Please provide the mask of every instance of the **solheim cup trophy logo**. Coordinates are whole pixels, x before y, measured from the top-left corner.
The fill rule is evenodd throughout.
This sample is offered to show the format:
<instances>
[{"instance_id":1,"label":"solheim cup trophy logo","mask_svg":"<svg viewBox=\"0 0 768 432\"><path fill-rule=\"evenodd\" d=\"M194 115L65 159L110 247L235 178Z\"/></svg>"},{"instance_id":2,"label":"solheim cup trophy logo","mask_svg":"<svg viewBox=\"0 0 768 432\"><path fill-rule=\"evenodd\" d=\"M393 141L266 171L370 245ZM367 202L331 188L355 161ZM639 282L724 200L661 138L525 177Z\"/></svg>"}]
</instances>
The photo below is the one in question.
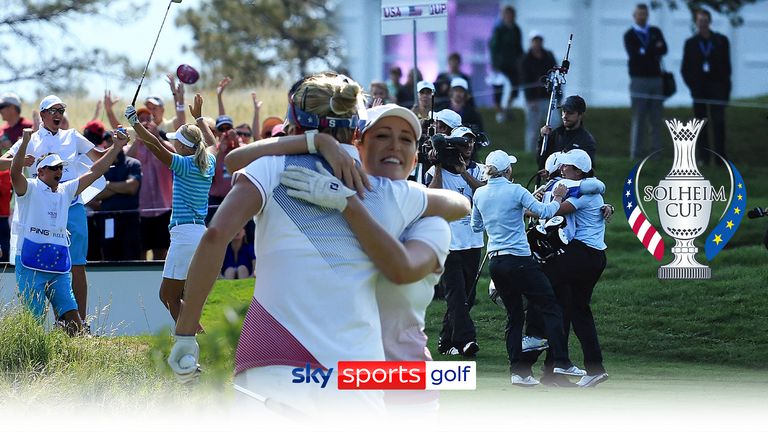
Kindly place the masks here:
<instances>
[{"instance_id":1,"label":"solheim cup trophy logo","mask_svg":"<svg viewBox=\"0 0 768 432\"><path fill-rule=\"evenodd\" d=\"M699 171L696 161L696 140L706 120L693 119L684 124L675 119L666 122L674 142L674 156L671 171L655 186L646 186L643 190L643 202L657 201L660 224L664 232L675 240L675 246L670 249L675 258L669 263L658 268L658 279L710 279L712 275L710 267L698 262L695 255L699 251L693 242L706 231L709 224L714 202L727 202L718 224L707 236L705 247L706 259L711 261L725 246L732 237L741 222L742 214L746 208L746 189L743 179L734 165L717 154L727 168L730 181L730 191L728 197L724 186L715 187ZM652 154L635 166L624 184L623 203L629 224L635 234L649 252L660 262L664 257L664 240L647 218L639 196L639 179L642 168Z\"/></svg>"}]
</instances>

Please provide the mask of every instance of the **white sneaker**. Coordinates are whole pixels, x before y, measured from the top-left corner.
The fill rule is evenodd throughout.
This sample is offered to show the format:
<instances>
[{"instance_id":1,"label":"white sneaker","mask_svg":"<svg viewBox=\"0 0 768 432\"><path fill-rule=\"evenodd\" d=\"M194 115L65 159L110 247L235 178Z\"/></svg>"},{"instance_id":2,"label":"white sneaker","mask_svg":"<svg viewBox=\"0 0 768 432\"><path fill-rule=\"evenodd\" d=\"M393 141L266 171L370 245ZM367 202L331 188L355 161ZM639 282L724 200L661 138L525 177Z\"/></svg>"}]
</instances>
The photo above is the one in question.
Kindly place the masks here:
<instances>
[{"instance_id":1,"label":"white sneaker","mask_svg":"<svg viewBox=\"0 0 768 432\"><path fill-rule=\"evenodd\" d=\"M573 376L579 376L583 377L586 376L586 371L581 369L574 365L566 369L562 368L554 368L553 371L556 374L566 375Z\"/></svg>"},{"instance_id":2,"label":"white sneaker","mask_svg":"<svg viewBox=\"0 0 768 432\"><path fill-rule=\"evenodd\" d=\"M609 377L607 373L603 373L596 375L586 375L581 378L577 383L578 386L584 388L590 387L594 387L603 382L607 380Z\"/></svg>"},{"instance_id":3,"label":"white sneaker","mask_svg":"<svg viewBox=\"0 0 768 432\"><path fill-rule=\"evenodd\" d=\"M443 355L455 356L461 354L459 350L455 347L452 347L446 351Z\"/></svg>"},{"instance_id":4,"label":"white sneaker","mask_svg":"<svg viewBox=\"0 0 768 432\"><path fill-rule=\"evenodd\" d=\"M549 348L548 341L547 339L540 338L533 336L524 336L522 340L522 352L539 351L545 350Z\"/></svg>"},{"instance_id":5,"label":"white sneaker","mask_svg":"<svg viewBox=\"0 0 768 432\"><path fill-rule=\"evenodd\" d=\"M495 115L495 119L498 124L504 123L506 117L504 113L505 112L497 112Z\"/></svg>"},{"instance_id":6,"label":"white sneaker","mask_svg":"<svg viewBox=\"0 0 768 432\"><path fill-rule=\"evenodd\" d=\"M531 375L524 378L522 376L515 374L511 374L511 384L524 387L530 387L535 386L541 383Z\"/></svg>"}]
</instances>

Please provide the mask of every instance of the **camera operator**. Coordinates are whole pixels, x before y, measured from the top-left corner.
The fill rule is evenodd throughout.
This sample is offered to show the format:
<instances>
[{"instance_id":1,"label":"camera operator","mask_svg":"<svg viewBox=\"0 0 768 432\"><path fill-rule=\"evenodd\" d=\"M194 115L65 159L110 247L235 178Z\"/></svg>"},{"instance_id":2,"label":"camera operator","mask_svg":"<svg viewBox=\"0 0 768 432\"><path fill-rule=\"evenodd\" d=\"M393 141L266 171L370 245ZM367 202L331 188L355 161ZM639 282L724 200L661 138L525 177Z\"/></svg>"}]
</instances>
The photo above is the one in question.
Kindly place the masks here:
<instances>
[{"instance_id":1,"label":"camera operator","mask_svg":"<svg viewBox=\"0 0 768 432\"><path fill-rule=\"evenodd\" d=\"M481 257L481 253L484 243L483 232L474 233L470 225L470 216L450 223L451 233L450 249L439 284L445 295L447 306L437 350L443 354L473 357L479 349L476 340L475 326L470 315L470 311L475 301L476 291L474 283ZM427 173L426 178L429 188L437 188L457 191L465 196L471 201L475 190L486 183L480 180L485 167L472 159L476 136L470 128L461 126L454 129L448 138L438 134L432 137L433 148L430 152L430 160L434 164Z\"/></svg>"},{"instance_id":2,"label":"camera operator","mask_svg":"<svg viewBox=\"0 0 768 432\"><path fill-rule=\"evenodd\" d=\"M560 105L561 112L562 126L553 130L547 126L541 128L541 138L539 141L539 155L544 136L549 134L546 151L539 158L538 162L540 170L544 168L544 164L549 155L558 152L566 152L573 149L580 149L587 152L593 164L595 160L596 144L594 137L584 128L583 121L584 114L586 110L586 103L583 98L577 95L573 95L566 98L564 102Z\"/></svg>"}]
</instances>

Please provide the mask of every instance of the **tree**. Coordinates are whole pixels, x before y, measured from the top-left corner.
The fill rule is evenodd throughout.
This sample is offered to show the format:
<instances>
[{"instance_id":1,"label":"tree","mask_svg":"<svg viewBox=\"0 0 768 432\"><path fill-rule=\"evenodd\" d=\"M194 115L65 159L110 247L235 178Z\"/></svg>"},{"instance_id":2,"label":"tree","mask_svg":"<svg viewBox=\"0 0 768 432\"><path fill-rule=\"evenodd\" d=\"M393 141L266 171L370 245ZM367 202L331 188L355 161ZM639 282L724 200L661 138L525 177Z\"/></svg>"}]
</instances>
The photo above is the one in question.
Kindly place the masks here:
<instances>
[{"instance_id":1,"label":"tree","mask_svg":"<svg viewBox=\"0 0 768 432\"><path fill-rule=\"evenodd\" d=\"M96 72L122 78L132 71L126 57L112 55L101 49L85 50L67 34L69 27L77 22L78 18L87 15L103 15L108 19L104 12L113 0L4 0L4 5L0 10L0 50L4 55L0 56L0 85L30 81L49 92L69 91L73 92L82 91L84 79L80 79L81 73Z\"/></svg>"},{"instance_id":2,"label":"tree","mask_svg":"<svg viewBox=\"0 0 768 432\"><path fill-rule=\"evenodd\" d=\"M741 8L747 5L756 3L763 0L662 0L652 0L651 4L653 8L659 8L662 3L666 3L672 10L679 8L679 3L684 3L692 13L696 10L704 8L708 8L715 12L726 15L733 26L739 26L743 24L744 20L740 13Z\"/></svg>"},{"instance_id":3,"label":"tree","mask_svg":"<svg viewBox=\"0 0 768 432\"><path fill-rule=\"evenodd\" d=\"M181 27L188 26L193 32L194 44L191 48L203 61L204 76L212 83L222 76L233 76L240 85L255 85L263 82L269 75L306 74L312 70L332 69L340 63L341 48L339 44L333 16L335 1L317 0L253 0L249 2L236 2L228 0L207 0L198 10L188 9L177 19L176 24Z\"/></svg>"}]
</instances>

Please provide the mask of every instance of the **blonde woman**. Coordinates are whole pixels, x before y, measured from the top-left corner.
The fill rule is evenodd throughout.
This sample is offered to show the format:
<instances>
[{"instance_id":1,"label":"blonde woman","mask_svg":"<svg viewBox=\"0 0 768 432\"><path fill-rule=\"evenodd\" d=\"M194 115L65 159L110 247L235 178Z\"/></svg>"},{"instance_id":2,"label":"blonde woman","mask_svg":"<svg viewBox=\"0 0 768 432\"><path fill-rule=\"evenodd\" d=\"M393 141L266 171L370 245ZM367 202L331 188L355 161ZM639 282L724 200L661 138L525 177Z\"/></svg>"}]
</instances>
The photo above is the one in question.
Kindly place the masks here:
<instances>
[{"instance_id":1,"label":"blonde woman","mask_svg":"<svg viewBox=\"0 0 768 432\"><path fill-rule=\"evenodd\" d=\"M383 396L378 392L335 392L335 374L325 388L292 385L294 368L333 369L339 360L385 360L375 289L378 274L337 207L318 207L292 197L280 182L280 175L291 167L315 168L321 157L310 155L260 157L236 173L233 188L220 207L194 256L185 292L184 307L176 328L176 341L168 361L181 380L192 380L198 375L195 365L182 365L180 360L188 355L198 357L199 349L193 335L205 301L213 285L228 242L249 218L258 214L256 284L253 300L245 319L235 359L235 385L309 413L320 413L324 404L358 408L381 408ZM300 144L296 151L317 153L314 130L328 133L341 143L351 143L357 124L357 114L363 111L363 94L359 85L345 76L322 74L299 81L289 92L288 133L296 136L275 138L247 147L251 149L284 141L291 147ZM424 215L438 214L447 200L433 199L419 185L380 177L365 177L371 184L362 202L387 233L396 237L411 223ZM383 148L358 155L354 146L340 146L363 163L371 162L400 171L413 164L415 157L415 135L411 132L408 141L410 151ZM458 218L468 211L468 202L458 195L454 208ZM353 169L346 178L359 178L360 173Z\"/></svg>"},{"instance_id":2,"label":"blonde woman","mask_svg":"<svg viewBox=\"0 0 768 432\"><path fill-rule=\"evenodd\" d=\"M163 271L163 278L160 288L160 299L169 311L175 322L178 319L184 287L187 277L190 261L206 229L205 220L208 209L208 196L215 170L215 156L208 152L206 148L216 143L213 135L201 113L203 100L198 93L190 110L198 125L185 124L178 128L176 132L167 134L172 143L175 153L170 151L138 121L135 108L131 105L126 108L125 115L140 138L152 153L156 157L173 171L173 189L172 212L169 226L171 241Z\"/></svg>"}]
</instances>

